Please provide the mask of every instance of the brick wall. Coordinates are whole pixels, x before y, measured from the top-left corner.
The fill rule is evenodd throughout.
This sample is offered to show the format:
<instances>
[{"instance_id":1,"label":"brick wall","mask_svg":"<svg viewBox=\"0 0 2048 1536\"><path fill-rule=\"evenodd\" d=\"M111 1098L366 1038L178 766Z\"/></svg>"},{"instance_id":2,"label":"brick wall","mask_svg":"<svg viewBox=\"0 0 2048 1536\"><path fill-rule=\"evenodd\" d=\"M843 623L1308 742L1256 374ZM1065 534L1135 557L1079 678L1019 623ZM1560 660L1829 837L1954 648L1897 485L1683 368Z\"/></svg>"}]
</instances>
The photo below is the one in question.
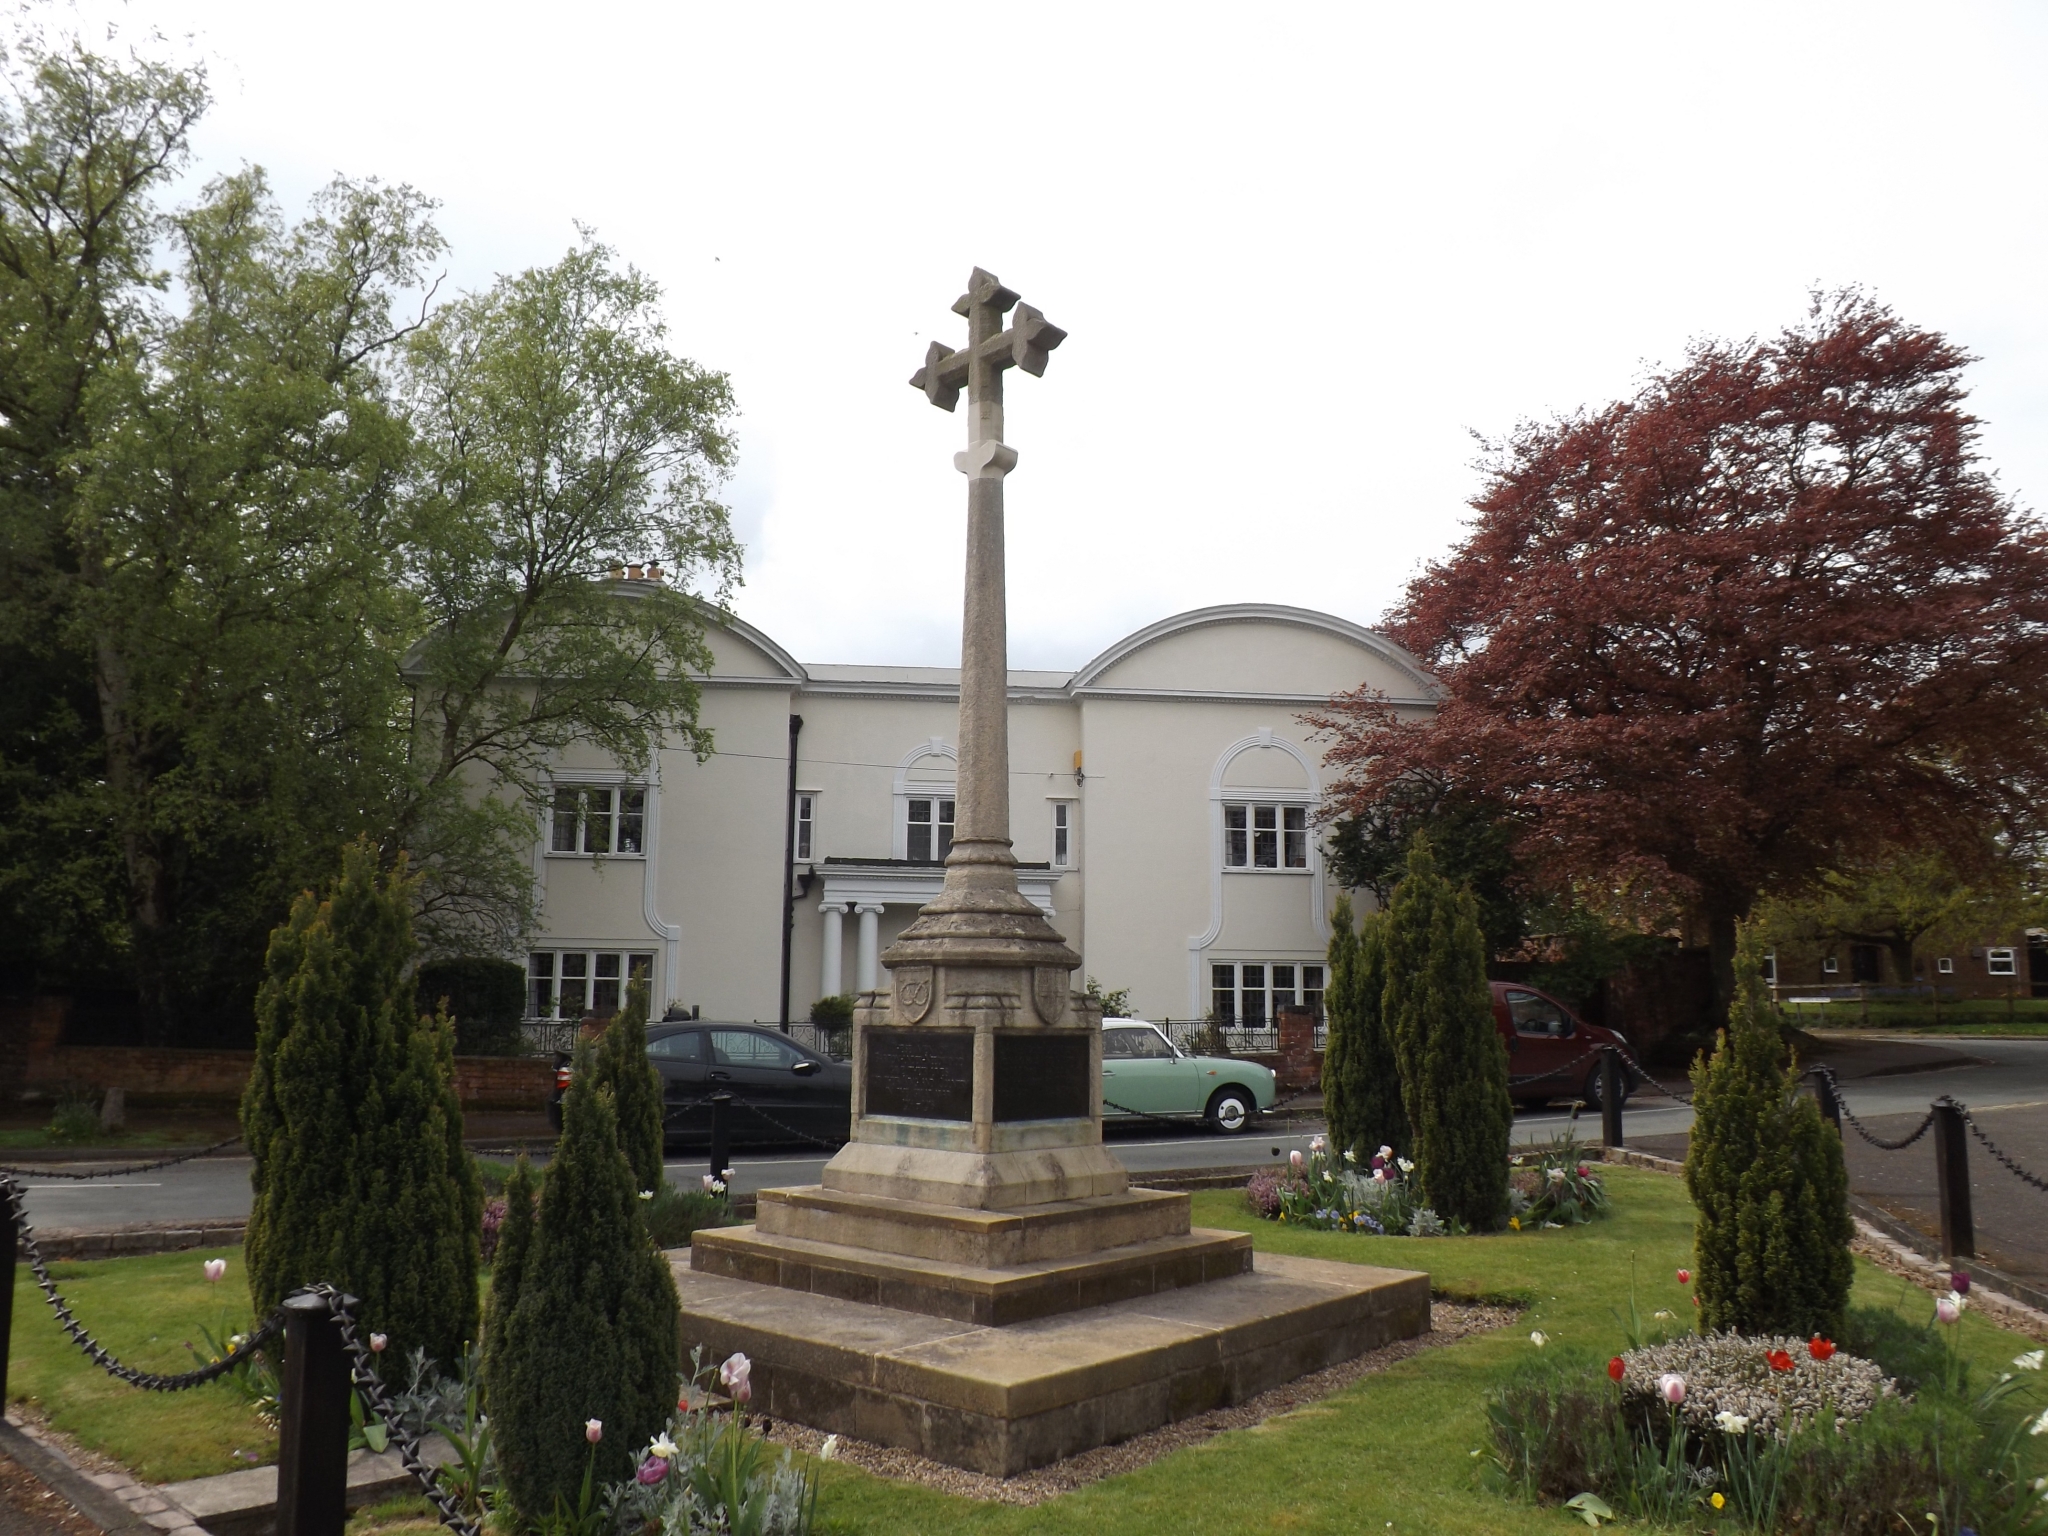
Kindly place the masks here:
<instances>
[{"instance_id":1,"label":"brick wall","mask_svg":"<svg viewBox=\"0 0 2048 1536\"><path fill-rule=\"evenodd\" d=\"M100 1092L111 1086L122 1086L130 1105L164 1107L183 1105L217 1107L239 1101L254 1061L250 1051L159 1049L135 1047L65 1047L30 1036L23 1072L14 1078L14 1096L52 1098L65 1091ZM456 1063L459 1093L464 1110L544 1110L553 1078L552 1064L547 1059L528 1057L458 1057Z\"/></svg>"}]
</instances>

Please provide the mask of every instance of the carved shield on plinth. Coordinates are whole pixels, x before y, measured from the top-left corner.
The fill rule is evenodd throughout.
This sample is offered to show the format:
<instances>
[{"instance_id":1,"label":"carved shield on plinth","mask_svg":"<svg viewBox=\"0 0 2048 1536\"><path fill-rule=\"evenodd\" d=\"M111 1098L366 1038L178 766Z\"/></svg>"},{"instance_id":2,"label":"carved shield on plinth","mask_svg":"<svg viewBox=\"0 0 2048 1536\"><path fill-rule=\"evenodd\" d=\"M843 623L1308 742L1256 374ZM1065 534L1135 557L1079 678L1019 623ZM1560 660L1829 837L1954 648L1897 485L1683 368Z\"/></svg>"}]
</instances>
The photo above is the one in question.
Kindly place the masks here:
<instances>
[{"instance_id":1,"label":"carved shield on plinth","mask_svg":"<svg viewBox=\"0 0 2048 1536\"><path fill-rule=\"evenodd\" d=\"M1069 972L1057 967L1034 967L1032 997L1035 1010L1045 1024L1056 1024L1064 1015L1068 1001Z\"/></svg>"},{"instance_id":2,"label":"carved shield on plinth","mask_svg":"<svg viewBox=\"0 0 2048 1536\"><path fill-rule=\"evenodd\" d=\"M929 966L904 966L893 972L895 991L895 1014L899 1021L912 1025L921 1021L930 1013L934 992L933 968Z\"/></svg>"}]
</instances>

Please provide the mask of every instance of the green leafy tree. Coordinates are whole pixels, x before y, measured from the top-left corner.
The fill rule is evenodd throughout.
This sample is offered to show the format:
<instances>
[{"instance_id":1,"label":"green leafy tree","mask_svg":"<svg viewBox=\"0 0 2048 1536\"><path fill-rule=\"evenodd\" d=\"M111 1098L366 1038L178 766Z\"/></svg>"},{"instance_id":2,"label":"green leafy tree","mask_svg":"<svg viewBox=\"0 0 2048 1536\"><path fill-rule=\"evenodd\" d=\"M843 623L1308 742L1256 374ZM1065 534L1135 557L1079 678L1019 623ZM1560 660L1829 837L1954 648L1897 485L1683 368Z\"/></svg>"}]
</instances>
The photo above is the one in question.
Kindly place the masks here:
<instances>
[{"instance_id":1,"label":"green leafy tree","mask_svg":"<svg viewBox=\"0 0 2048 1536\"><path fill-rule=\"evenodd\" d=\"M1737 998L1712 1058L1697 1060L1692 1070L1695 1118L1686 1165L1686 1184L1696 1207L1695 1266L1702 1325L1709 1330L1831 1336L1840 1328L1853 1276L1847 1176L1840 1139L1812 1099L1799 1095L1796 1069L1782 1058L1780 1027L1760 972L1761 947L1754 931L1746 931L1736 953Z\"/></svg>"},{"instance_id":2,"label":"green leafy tree","mask_svg":"<svg viewBox=\"0 0 2048 1536\"><path fill-rule=\"evenodd\" d=\"M535 1196L537 1184L528 1158L522 1153L504 1187L506 1209L491 1270L491 1278L484 1323L483 1366L487 1382L497 1374L497 1359L509 1320L516 1308L535 1225Z\"/></svg>"},{"instance_id":3,"label":"green leafy tree","mask_svg":"<svg viewBox=\"0 0 2048 1536\"><path fill-rule=\"evenodd\" d=\"M1370 891L1383 911L1391 903L1395 887L1405 878L1409 853L1417 837L1426 837L1444 877L1470 891L1476 901L1488 959L1513 952L1532 931L1543 903L1525 881L1513 848L1518 828L1500 807L1452 794L1437 781L1419 776L1402 781L1377 800L1335 823L1330 840L1330 868L1345 887Z\"/></svg>"},{"instance_id":4,"label":"green leafy tree","mask_svg":"<svg viewBox=\"0 0 2048 1536\"><path fill-rule=\"evenodd\" d=\"M338 180L290 220L255 167L205 182L182 208L171 204L209 95L202 71L43 40L17 23L0 54L0 620L0 960L44 983L128 980L151 1038L195 1038L243 1028L270 931L356 835L411 854L416 932L437 955L507 953L533 910L530 853L549 763L567 742L586 742L636 772L663 736L706 750L696 712L707 616L738 578L739 548L712 490L732 460L727 381L668 351L655 286L595 244L432 311L432 265L444 251L425 198L407 187ZM662 560L667 581L610 581L608 572Z\"/></svg>"},{"instance_id":5,"label":"green leafy tree","mask_svg":"<svg viewBox=\"0 0 2048 1536\"><path fill-rule=\"evenodd\" d=\"M417 1345L442 1362L454 1362L477 1335L478 1248L482 1198L475 1166L462 1145L462 1118L454 1080L452 1029L446 1017L417 1017L412 1008L410 896L404 863L382 878L374 849L360 841L344 854L342 871L324 901L304 893L273 938L259 1000L259 1047L242 1107L242 1126L252 1157L252 1207L245 1244L252 1300L260 1316L298 1286L326 1280L359 1297L363 1321L401 1346L386 1357L395 1363Z\"/></svg>"},{"instance_id":6,"label":"green leafy tree","mask_svg":"<svg viewBox=\"0 0 2048 1536\"><path fill-rule=\"evenodd\" d=\"M1096 978L1089 976L1086 980L1085 995L1095 1003L1104 1018L1133 1017L1130 988L1105 990Z\"/></svg>"},{"instance_id":7,"label":"green leafy tree","mask_svg":"<svg viewBox=\"0 0 2048 1536\"><path fill-rule=\"evenodd\" d=\"M414 436L404 487L421 629L402 666L416 703L415 781L392 834L426 855L425 919L451 942L509 942L527 915L534 808L548 800L551 768L572 745L639 773L662 741L708 754L697 680L713 667L704 624L738 579L741 551L715 490L733 462L729 381L669 351L657 284L589 241L550 266L529 269L443 307L408 343L402 395ZM661 580L621 581L627 563L661 566Z\"/></svg>"},{"instance_id":8,"label":"green leafy tree","mask_svg":"<svg viewBox=\"0 0 2048 1536\"><path fill-rule=\"evenodd\" d=\"M640 1191L658 1191L665 1182L662 1079L647 1057L648 984L643 978L630 982L626 1004L614 1017L597 1043L595 1066L598 1086L611 1097L621 1145Z\"/></svg>"},{"instance_id":9,"label":"green leafy tree","mask_svg":"<svg viewBox=\"0 0 2048 1536\"><path fill-rule=\"evenodd\" d=\"M488 1358L487 1384L499 1459L514 1506L530 1523L546 1519L561 1501L573 1506L587 1465L583 1423L594 1417L605 1425L594 1468L601 1481L630 1476L632 1452L664 1426L674 1401L679 1358L679 1306L671 1274L644 1226L634 1175L622 1149L610 1093L600 1086L589 1046L580 1047L564 1105L564 1131L546 1180L513 1305Z\"/></svg>"},{"instance_id":10,"label":"green leafy tree","mask_svg":"<svg viewBox=\"0 0 2048 1536\"><path fill-rule=\"evenodd\" d=\"M389 579L393 472L406 440L381 372L405 326L397 301L441 248L424 200L408 189L339 180L317 196L308 218L288 224L257 168L209 180L185 209L163 206L208 95L200 72L22 37L6 62L15 90L0 115L0 667L18 657L41 696L18 700L0 758L59 769L41 781L0 772L14 802L0 818L0 899L11 899L25 939L90 923L134 980L153 1036L165 1039L176 1017L245 1009L268 931L356 831L354 806L381 804L392 754L357 738L389 731L397 678L362 664L388 641L405 599ZM86 835L58 860L53 905L24 873L69 830Z\"/></svg>"},{"instance_id":11,"label":"green leafy tree","mask_svg":"<svg viewBox=\"0 0 2048 1536\"><path fill-rule=\"evenodd\" d=\"M1439 1215L1485 1231L1504 1221L1508 1206L1508 1148L1512 1120L1506 1054L1495 1030L1476 901L1440 874L1427 836L1417 838L1409 851L1406 876L1395 890L1385 925L1385 984L1383 1010L1399 1062L1401 1093L1425 1196Z\"/></svg>"},{"instance_id":12,"label":"green leafy tree","mask_svg":"<svg viewBox=\"0 0 2048 1536\"><path fill-rule=\"evenodd\" d=\"M1824 871L1799 895L1762 902L1755 924L1760 944L1785 952L1814 951L1847 942L1879 945L1890 953L1897 981L1914 977L1916 954L1964 949L2039 924L2048 908L2030 846L2010 847L1988 838L1976 846L1930 846L1887 849L1871 860Z\"/></svg>"},{"instance_id":13,"label":"green leafy tree","mask_svg":"<svg viewBox=\"0 0 2048 1536\"><path fill-rule=\"evenodd\" d=\"M1382 1009L1386 981L1384 917L1372 912L1355 926L1349 896L1340 896L1332 915L1333 933L1328 953L1329 979L1325 999L1328 1027L1322 1082L1331 1146L1339 1155L1349 1149L1366 1161L1384 1144L1405 1156L1413 1144L1402 1100L1398 1061Z\"/></svg>"}]
</instances>

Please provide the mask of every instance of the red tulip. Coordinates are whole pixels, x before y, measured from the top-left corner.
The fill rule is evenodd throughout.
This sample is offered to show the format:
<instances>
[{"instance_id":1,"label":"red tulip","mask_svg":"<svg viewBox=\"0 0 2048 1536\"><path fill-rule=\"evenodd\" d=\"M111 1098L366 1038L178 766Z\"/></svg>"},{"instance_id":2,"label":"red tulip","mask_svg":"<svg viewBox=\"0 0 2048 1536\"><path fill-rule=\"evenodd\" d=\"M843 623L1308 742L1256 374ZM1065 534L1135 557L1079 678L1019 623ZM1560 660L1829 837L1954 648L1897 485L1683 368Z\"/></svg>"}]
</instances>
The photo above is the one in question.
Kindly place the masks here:
<instances>
[{"instance_id":1,"label":"red tulip","mask_svg":"<svg viewBox=\"0 0 2048 1536\"><path fill-rule=\"evenodd\" d=\"M1618 1383L1624 1379L1626 1367L1623 1359L1617 1355L1608 1361L1607 1372L1611 1380Z\"/></svg>"},{"instance_id":2,"label":"red tulip","mask_svg":"<svg viewBox=\"0 0 2048 1536\"><path fill-rule=\"evenodd\" d=\"M1766 1355L1767 1362L1774 1371L1783 1372L1790 1372L1794 1367L1794 1362L1789 1352L1780 1349L1768 1351Z\"/></svg>"},{"instance_id":3,"label":"red tulip","mask_svg":"<svg viewBox=\"0 0 2048 1536\"><path fill-rule=\"evenodd\" d=\"M1681 1268L1676 1271L1677 1282L1681 1285L1689 1285L1691 1278L1689 1270Z\"/></svg>"},{"instance_id":4,"label":"red tulip","mask_svg":"<svg viewBox=\"0 0 2048 1536\"><path fill-rule=\"evenodd\" d=\"M1831 1341L1817 1335L1809 1342L1808 1352L1815 1361L1824 1362L1832 1357L1838 1347Z\"/></svg>"}]
</instances>

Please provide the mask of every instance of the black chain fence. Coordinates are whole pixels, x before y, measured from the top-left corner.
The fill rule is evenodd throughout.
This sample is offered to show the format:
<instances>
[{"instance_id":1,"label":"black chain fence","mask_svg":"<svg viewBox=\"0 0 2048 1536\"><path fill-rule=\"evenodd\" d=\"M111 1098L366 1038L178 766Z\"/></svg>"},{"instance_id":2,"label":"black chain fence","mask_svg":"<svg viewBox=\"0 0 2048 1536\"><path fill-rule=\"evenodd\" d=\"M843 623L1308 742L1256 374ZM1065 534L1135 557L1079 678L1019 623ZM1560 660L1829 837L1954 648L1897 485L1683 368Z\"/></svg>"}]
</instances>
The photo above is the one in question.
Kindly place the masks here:
<instances>
[{"instance_id":1,"label":"black chain fence","mask_svg":"<svg viewBox=\"0 0 2048 1536\"><path fill-rule=\"evenodd\" d=\"M1841 1117L1864 1141L1881 1150L1898 1151L1912 1146L1932 1129L1936 1121L1935 1111L1930 1108L1920 1123L1902 1139L1890 1140L1877 1136L1857 1118L1842 1095L1839 1083L1831 1069L1822 1064L1807 1068L1806 1075L1824 1082Z\"/></svg>"},{"instance_id":2,"label":"black chain fence","mask_svg":"<svg viewBox=\"0 0 2048 1536\"><path fill-rule=\"evenodd\" d=\"M0 1173L0 1193L9 1213L20 1250L25 1253L38 1286L62 1330L88 1359L110 1376L148 1392L180 1392L217 1380L244 1366L285 1329L287 1308L275 1308L220 1358L186 1373L168 1374L149 1372L121 1361L92 1335L57 1289L28 1218L21 1187L12 1173ZM370 1410L377 1414L404 1466L439 1512L442 1523L463 1536L482 1536L478 1526L466 1518L423 1456L420 1440L392 1405L375 1371L373 1354L360 1337L353 1312L354 1300L328 1284L317 1284L294 1294L320 1297L349 1357L352 1383Z\"/></svg>"},{"instance_id":3,"label":"black chain fence","mask_svg":"<svg viewBox=\"0 0 2048 1536\"><path fill-rule=\"evenodd\" d=\"M2009 1172L2037 1190L2048 1192L2048 1180L2027 1170L1995 1144L1978 1124L1966 1106L1953 1100L1966 1125L1987 1152Z\"/></svg>"},{"instance_id":4,"label":"black chain fence","mask_svg":"<svg viewBox=\"0 0 2048 1536\"><path fill-rule=\"evenodd\" d=\"M210 1156L240 1143L242 1138L239 1134L207 1147L172 1155L150 1162L106 1168L95 1167L92 1171L83 1172L61 1169L34 1169L0 1165L0 1176L41 1180L85 1181L126 1176L163 1169Z\"/></svg>"}]
</instances>

